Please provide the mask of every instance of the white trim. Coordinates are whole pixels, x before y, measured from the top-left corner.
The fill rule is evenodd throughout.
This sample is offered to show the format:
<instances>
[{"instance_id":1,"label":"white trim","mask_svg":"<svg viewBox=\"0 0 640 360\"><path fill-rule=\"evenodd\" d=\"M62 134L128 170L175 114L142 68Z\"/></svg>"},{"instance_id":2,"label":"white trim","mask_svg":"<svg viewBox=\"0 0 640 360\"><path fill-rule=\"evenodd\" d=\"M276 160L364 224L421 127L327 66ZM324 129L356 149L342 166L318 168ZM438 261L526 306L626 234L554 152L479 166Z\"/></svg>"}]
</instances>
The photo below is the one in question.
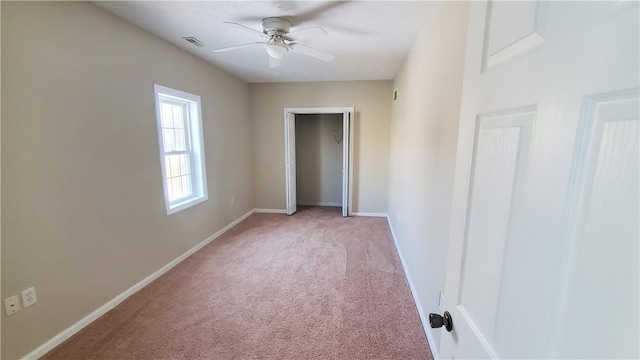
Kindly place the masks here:
<instances>
[{"instance_id":1,"label":"white trim","mask_svg":"<svg viewBox=\"0 0 640 360\"><path fill-rule=\"evenodd\" d=\"M430 326L425 312L421 305L420 301L407 265L396 238L389 216L387 216L387 220L397 252L401 261L407 281L408 281L410 288L412 294L422 323L423 328L427 338L429 347L434 359L440 359L439 355L438 350L435 346L435 341L432 335Z\"/></svg>"},{"instance_id":2,"label":"white trim","mask_svg":"<svg viewBox=\"0 0 640 360\"><path fill-rule=\"evenodd\" d=\"M200 96L156 84L154 84L154 92L157 130L165 206L168 215L173 214L202 202L208 200L205 153L203 135L201 100ZM185 135L189 144L186 150L180 151L165 151L164 142L162 118L160 107L162 102L169 102L184 106L186 114ZM193 192L191 196L170 202L166 173L166 155L179 154L189 155L192 182L191 185Z\"/></svg>"},{"instance_id":3,"label":"white trim","mask_svg":"<svg viewBox=\"0 0 640 360\"><path fill-rule=\"evenodd\" d=\"M343 112L343 119L342 128L343 126L342 159L343 165L342 169L343 173L342 180L342 199L341 204L343 217L347 217L348 213L351 208L351 189L350 185L351 183L352 153L350 145L352 143L351 126L353 111L347 112Z\"/></svg>"},{"instance_id":4,"label":"white trim","mask_svg":"<svg viewBox=\"0 0 640 360\"><path fill-rule=\"evenodd\" d=\"M300 108L295 107L293 108L286 108L284 112L290 112L296 114L341 114L345 112L353 112L355 107L298 107Z\"/></svg>"},{"instance_id":5,"label":"white trim","mask_svg":"<svg viewBox=\"0 0 640 360\"><path fill-rule=\"evenodd\" d=\"M303 107L299 108L284 108L285 160L285 198L287 214L293 214L295 211L295 149L290 147L291 137L295 144L295 131L292 132L295 122L295 117L291 120L288 115L305 114L343 114L343 195L343 201L346 200L346 204L340 204L343 208L343 216L350 215L353 202L353 143L355 123L355 107ZM344 185L345 179L347 184L346 189ZM345 155L344 149L348 150Z\"/></svg>"},{"instance_id":6,"label":"white trim","mask_svg":"<svg viewBox=\"0 0 640 360\"><path fill-rule=\"evenodd\" d=\"M126 299L137 292L156 279L214 240L255 212L251 210L203 241L193 247L161 268L134 285L99 308L86 316L68 328L64 330L28 354L23 357L23 359L38 359L69 338L106 313L114 308Z\"/></svg>"},{"instance_id":7,"label":"white trim","mask_svg":"<svg viewBox=\"0 0 640 360\"><path fill-rule=\"evenodd\" d=\"M299 201L298 200L297 205L308 206L324 206L339 207L343 205L339 202L303 202Z\"/></svg>"},{"instance_id":8,"label":"white trim","mask_svg":"<svg viewBox=\"0 0 640 360\"><path fill-rule=\"evenodd\" d=\"M255 213L270 213L285 214L287 213L285 209L269 209L263 208L261 209L257 208L252 211Z\"/></svg>"},{"instance_id":9,"label":"white trim","mask_svg":"<svg viewBox=\"0 0 640 360\"><path fill-rule=\"evenodd\" d=\"M364 212L354 212L350 213L351 216L366 217L381 217L388 218L388 214L384 213L380 213Z\"/></svg>"}]
</instances>

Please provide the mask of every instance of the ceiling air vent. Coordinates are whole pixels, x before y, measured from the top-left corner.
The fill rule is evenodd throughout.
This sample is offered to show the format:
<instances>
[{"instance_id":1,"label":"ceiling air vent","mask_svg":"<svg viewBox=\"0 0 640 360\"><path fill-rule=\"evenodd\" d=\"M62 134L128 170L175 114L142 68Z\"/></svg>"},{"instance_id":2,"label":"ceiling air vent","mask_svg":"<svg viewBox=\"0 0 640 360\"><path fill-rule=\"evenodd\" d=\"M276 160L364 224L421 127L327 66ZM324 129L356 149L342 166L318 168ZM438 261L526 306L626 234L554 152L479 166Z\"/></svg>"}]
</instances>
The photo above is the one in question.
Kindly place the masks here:
<instances>
[{"instance_id":1,"label":"ceiling air vent","mask_svg":"<svg viewBox=\"0 0 640 360\"><path fill-rule=\"evenodd\" d=\"M199 47L203 47L205 46L201 41L194 37L183 37L181 38L188 42L194 45Z\"/></svg>"}]
</instances>

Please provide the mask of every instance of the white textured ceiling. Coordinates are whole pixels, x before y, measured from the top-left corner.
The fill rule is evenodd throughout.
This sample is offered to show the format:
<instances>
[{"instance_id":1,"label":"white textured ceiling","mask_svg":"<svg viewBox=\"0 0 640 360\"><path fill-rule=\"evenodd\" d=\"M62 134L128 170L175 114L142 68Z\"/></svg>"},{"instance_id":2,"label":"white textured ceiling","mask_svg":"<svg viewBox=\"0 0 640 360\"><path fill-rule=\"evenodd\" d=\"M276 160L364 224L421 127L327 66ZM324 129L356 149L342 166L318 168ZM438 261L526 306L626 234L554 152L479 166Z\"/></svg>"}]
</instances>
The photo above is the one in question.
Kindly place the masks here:
<instances>
[{"instance_id":1,"label":"white textured ceiling","mask_svg":"<svg viewBox=\"0 0 640 360\"><path fill-rule=\"evenodd\" d=\"M427 19L432 3L421 1L202 1L198 2L174 1L94 1L95 4L249 82L327 81L392 79ZM305 55L292 52L286 55L279 68L269 69L268 56L261 45L220 53L213 53L211 49L264 40L259 36L222 22L227 21L237 22L261 31L261 19L266 17L284 17L292 22L292 30L318 26L324 28L329 35L304 40L299 42L334 55L336 59L327 63ZM180 38L189 36L197 37L207 47L197 47Z\"/></svg>"}]
</instances>

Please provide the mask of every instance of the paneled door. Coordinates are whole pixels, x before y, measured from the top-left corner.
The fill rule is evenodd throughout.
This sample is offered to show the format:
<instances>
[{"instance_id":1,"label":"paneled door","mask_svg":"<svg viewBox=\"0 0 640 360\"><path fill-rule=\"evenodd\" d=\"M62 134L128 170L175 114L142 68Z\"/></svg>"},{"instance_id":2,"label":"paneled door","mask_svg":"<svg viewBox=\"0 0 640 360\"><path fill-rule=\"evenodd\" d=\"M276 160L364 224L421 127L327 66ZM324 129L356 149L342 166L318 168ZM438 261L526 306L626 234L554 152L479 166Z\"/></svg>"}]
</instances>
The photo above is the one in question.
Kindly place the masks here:
<instances>
[{"instance_id":1,"label":"paneled door","mask_svg":"<svg viewBox=\"0 0 640 360\"><path fill-rule=\"evenodd\" d=\"M286 175L285 173L286 196L286 215L293 215L297 210L297 204L296 161L295 130L295 113L285 111L285 167Z\"/></svg>"},{"instance_id":2,"label":"paneled door","mask_svg":"<svg viewBox=\"0 0 640 360\"><path fill-rule=\"evenodd\" d=\"M639 349L639 105L639 3L634 1L600 2L475 2L471 4L454 192L444 309L451 314L454 329L441 335L440 357L444 358L639 358Z\"/></svg>"}]
</instances>

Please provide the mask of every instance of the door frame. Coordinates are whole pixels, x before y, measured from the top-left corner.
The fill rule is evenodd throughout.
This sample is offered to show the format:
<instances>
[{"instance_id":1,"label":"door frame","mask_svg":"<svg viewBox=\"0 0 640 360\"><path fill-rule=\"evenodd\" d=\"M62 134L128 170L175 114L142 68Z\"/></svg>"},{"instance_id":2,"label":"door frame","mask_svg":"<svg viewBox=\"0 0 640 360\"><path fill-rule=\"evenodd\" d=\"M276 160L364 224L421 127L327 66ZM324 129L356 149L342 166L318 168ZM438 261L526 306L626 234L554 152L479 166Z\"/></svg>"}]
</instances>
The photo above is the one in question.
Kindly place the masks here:
<instances>
[{"instance_id":1,"label":"door frame","mask_svg":"<svg viewBox=\"0 0 640 360\"><path fill-rule=\"evenodd\" d=\"M352 215L353 173L353 164L354 107L302 107L298 108L284 108L285 174L286 214L291 216L296 210L296 190L295 181L296 177L295 140L295 115L308 114L343 114L343 138L342 207L342 213L344 217ZM293 116L292 122L289 118L289 114Z\"/></svg>"}]
</instances>

